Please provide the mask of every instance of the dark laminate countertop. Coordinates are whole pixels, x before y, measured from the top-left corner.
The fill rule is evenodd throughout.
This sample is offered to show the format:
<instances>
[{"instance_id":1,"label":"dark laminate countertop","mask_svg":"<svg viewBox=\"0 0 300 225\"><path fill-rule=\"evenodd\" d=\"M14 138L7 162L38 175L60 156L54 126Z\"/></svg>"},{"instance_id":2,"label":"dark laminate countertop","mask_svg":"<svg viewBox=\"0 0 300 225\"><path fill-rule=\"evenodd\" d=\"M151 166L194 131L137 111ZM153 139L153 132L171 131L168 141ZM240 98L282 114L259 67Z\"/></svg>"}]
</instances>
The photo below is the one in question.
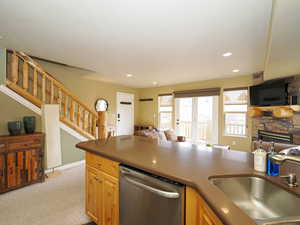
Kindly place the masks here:
<instances>
[{"instance_id":1,"label":"dark laminate countertop","mask_svg":"<svg viewBox=\"0 0 300 225\"><path fill-rule=\"evenodd\" d=\"M113 137L106 141L101 141L97 140L93 141L81 142L75 146L79 148L137 168L162 176L169 178L193 187L197 190L226 225L252 225L257 224L240 209L220 190L209 181L209 178L214 176L249 175L254 175L263 177L286 188L280 181L280 177L268 177L261 173L258 173L253 170L253 158L252 154L238 151L212 151L211 148L201 147L183 142L161 142L142 137L134 136L120 136ZM295 188L296 193L300 195L300 188Z\"/></svg>"}]
</instances>

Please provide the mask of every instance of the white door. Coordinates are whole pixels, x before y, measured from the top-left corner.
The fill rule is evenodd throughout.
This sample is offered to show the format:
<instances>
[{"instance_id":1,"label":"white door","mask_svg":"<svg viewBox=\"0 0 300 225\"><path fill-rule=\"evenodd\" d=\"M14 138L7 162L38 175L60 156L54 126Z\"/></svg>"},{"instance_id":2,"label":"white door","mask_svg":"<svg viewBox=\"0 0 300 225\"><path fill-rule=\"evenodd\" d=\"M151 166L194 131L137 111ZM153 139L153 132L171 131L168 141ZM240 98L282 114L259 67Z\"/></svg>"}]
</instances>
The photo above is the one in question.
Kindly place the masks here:
<instances>
[{"instance_id":1,"label":"white door","mask_svg":"<svg viewBox=\"0 0 300 225\"><path fill-rule=\"evenodd\" d=\"M184 136L188 139L187 140L197 144L218 144L218 96L204 96L202 97L180 98L176 98L176 129L177 135Z\"/></svg>"},{"instance_id":2,"label":"white door","mask_svg":"<svg viewBox=\"0 0 300 225\"><path fill-rule=\"evenodd\" d=\"M127 93L117 92L117 134L118 136L123 135L133 135L134 131L134 95L132 94Z\"/></svg>"},{"instance_id":3,"label":"white door","mask_svg":"<svg viewBox=\"0 0 300 225\"><path fill-rule=\"evenodd\" d=\"M186 138L190 140L193 139L192 135L192 131L193 111L193 99L191 98L177 98L176 101L176 131L177 135L181 136L185 136Z\"/></svg>"}]
</instances>

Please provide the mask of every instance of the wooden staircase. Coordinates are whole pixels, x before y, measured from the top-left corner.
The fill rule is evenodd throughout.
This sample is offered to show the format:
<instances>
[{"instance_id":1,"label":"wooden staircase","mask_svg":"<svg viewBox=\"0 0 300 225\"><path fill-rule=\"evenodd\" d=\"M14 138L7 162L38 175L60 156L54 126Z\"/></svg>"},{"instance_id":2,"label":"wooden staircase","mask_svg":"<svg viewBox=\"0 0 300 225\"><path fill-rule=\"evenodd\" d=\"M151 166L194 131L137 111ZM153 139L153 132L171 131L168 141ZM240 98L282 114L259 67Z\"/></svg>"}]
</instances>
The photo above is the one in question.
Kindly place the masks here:
<instances>
[{"instance_id":1,"label":"wooden staircase","mask_svg":"<svg viewBox=\"0 0 300 225\"><path fill-rule=\"evenodd\" d=\"M89 139L96 139L96 126L98 118L98 115L82 102L66 88L62 83L55 79L52 75L48 73L31 58L25 54L21 52L7 50L7 65L6 86L41 109L43 104L59 104L60 108L60 121L77 132L81 135Z\"/></svg>"}]
</instances>

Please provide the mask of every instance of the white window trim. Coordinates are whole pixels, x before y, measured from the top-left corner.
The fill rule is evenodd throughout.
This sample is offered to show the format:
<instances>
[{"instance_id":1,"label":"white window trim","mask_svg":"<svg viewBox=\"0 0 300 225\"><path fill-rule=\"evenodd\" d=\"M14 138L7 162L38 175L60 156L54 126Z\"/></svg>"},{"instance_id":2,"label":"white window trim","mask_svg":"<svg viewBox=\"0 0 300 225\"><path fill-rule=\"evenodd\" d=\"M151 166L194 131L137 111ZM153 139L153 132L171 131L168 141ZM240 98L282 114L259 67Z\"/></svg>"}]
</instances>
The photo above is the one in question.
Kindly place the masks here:
<instances>
[{"instance_id":1,"label":"white window trim","mask_svg":"<svg viewBox=\"0 0 300 225\"><path fill-rule=\"evenodd\" d=\"M248 121L249 123L248 116L248 109L249 95L249 91L247 88L247 103L235 104L225 104L224 101L224 92L226 92L226 90L223 90L222 95L222 99L223 107L222 105L223 113L223 136L226 137L246 138L248 138L249 134L249 128ZM245 131L245 135L239 135L227 134L226 131L226 113L240 113L238 114L244 113L246 117L245 126L246 127ZM242 111L226 111L225 113L224 107L226 105L247 105L247 110L246 112ZM238 91L240 90L238 89L237 89L235 90ZM241 90L243 90L244 89L240 89Z\"/></svg>"},{"instance_id":2,"label":"white window trim","mask_svg":"<svg viewBox=\"0 0 300 225\"><path fill-rule=\"evenodd\" d=\"M165 97L163 96L157 96L158 103L157 106L158 116L158 120L157 118L158 124L157 124L158 129L163 129L160 127L161 121L160 122L161 118L161 113L171 113L171 117L172 119L171 123L171 127L169 128L174 129L174 112L175 108L174 103L174 97L171 95L166 95L168 96L172 96L172 100L173 104L169 105L161 105L160 102L160 97ZM172 110L170 111L160 111L160 107L172 107Z\"/></svg>"}]
</instances>

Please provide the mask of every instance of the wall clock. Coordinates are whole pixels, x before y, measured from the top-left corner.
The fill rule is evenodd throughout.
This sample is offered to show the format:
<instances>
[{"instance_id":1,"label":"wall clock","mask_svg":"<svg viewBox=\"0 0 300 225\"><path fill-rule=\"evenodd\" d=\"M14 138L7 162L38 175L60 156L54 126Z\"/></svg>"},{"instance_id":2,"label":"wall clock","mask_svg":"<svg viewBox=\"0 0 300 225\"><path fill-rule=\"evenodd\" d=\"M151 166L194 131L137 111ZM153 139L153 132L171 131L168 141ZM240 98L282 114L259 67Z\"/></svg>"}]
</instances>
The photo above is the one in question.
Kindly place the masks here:
<instances>
[{"instance_id":1,"label":"wall clock","mask_svg":"<svg viewBox=\"0 0 300 225\"><path fill-rule=\"evenodd\" d=\"M97 112L102 111L107 111L109 103L108 105L108 101L102 98L98 99L97 98L95 105L95 109Z\"/></svg>"}]
</instances>

